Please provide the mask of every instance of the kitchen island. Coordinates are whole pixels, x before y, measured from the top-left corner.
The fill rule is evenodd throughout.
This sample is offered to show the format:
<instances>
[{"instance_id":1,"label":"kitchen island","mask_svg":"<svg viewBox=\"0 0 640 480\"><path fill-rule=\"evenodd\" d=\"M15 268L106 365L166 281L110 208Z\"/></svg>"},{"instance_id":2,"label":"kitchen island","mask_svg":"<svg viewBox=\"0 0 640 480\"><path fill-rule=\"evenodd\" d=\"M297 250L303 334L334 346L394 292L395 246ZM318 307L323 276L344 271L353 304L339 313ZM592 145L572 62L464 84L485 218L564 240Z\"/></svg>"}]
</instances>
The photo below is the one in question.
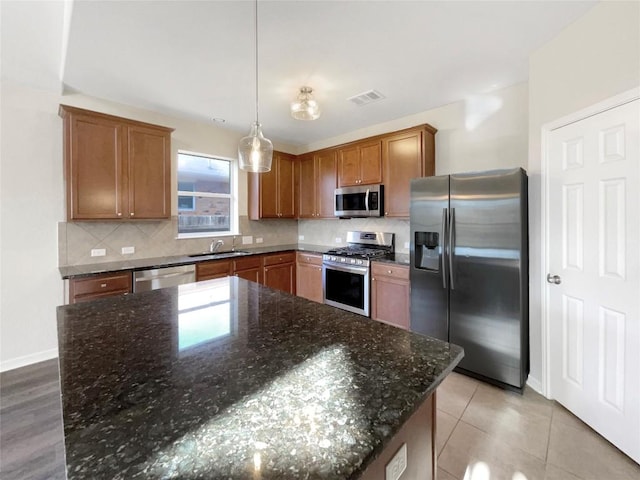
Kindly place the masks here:
<instances>
[{"instance_id":1,"label":"kitchen island","mask_svg":"<svg viewBox=\"0 0 640 480\"><path fill-rule=\"evenodd\" d=\"M58 335L67 471L68 479L102 478L269 479L323 478L327 479L384 478L384 467L402 444L407 443L408 471L417 471L421 478L432 478L434 456L433 423L436 388L463 356L461 347L395 328L358 315L313 302L234 277L230 277L58 308ZM424 443L413 441L417 434Z\"/></svg>"}]
</instances>

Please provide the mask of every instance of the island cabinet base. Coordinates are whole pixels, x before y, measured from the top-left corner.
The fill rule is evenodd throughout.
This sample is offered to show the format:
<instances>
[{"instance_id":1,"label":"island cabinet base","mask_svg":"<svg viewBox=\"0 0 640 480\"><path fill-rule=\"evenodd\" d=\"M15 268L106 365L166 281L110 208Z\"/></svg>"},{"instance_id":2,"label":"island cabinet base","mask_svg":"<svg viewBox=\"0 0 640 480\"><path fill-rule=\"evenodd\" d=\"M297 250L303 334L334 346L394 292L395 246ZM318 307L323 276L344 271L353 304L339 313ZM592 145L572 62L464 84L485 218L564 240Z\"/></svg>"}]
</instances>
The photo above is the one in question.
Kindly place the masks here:
<instances>
[{"instance_id":1,"label":"island cabinet base","mask_svg":"<svg viewBox=\"0 0 640 480\"><path fill-rule=\"evenodd\" d=\"M396 477L386 477L386 467L391 462L402 447L406 444L406 467L404 471L398 478L416 480L436 480L436 462L437 456L435 439L436 429L436 392L434 392L407 421L382 452L367 468L361 476L359 480L388 480Z\"/></svg>"}]
</instances>

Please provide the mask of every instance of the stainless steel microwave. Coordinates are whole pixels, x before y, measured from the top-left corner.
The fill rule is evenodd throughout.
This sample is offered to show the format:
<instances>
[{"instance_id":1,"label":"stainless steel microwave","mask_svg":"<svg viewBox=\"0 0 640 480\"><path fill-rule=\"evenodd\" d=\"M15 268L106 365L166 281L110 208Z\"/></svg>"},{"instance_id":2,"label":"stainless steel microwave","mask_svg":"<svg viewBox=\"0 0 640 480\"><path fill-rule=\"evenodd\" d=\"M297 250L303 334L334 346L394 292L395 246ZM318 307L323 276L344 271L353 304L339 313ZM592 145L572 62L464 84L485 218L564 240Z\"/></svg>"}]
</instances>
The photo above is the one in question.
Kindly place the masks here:
<instances>
[{"instance_id":1,"label":"stainless steel microwave","mask_svg":"<svg viewBox=\"0 0 640 480\"><path fill-rule=\"evenodd\" d=\"M334 213L336 217L379 217L384 215L384 187L380 184L363 185L338 188L335 190Z\"/></svg>"}]
</instances>

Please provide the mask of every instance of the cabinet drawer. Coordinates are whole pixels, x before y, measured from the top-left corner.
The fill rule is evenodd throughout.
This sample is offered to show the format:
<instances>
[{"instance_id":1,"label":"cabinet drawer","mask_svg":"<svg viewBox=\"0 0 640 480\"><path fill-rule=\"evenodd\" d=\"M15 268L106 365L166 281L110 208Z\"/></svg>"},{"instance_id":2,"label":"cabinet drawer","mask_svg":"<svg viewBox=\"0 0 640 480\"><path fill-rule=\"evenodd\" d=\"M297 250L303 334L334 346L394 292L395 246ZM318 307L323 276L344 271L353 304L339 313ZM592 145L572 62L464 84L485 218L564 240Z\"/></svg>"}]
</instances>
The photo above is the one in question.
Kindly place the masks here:
<instances>
[{"instance_id":1,"label":"cabinet drawer","mask_svg":"<svg viewBox=\"0 0 640 480\"><path fill-rule=\"evenodd\" d=\"M395 278L409 280L409 269L407 266L403 266L387 263L372 262L371 272L373 276L383 276Z\"/></svg>"},{"instance_id":2,"label":"cabinet drawer","mask_svg":"<svg viewBox=\"0 0 640 480\"><path fill-rule=\"evenodd\" d=\"M77 279L71 279L69 283L70 289L70 298L86 295L90 295L115 292L121 290L130 291L131 285L131 272L100 275Z\"/></svg>"},{"instance_id":3,"label":"cabinet drawer","mask_svg":"<svg viewBox=\"0 0 640 480\"><path fill-rule=\"evenodd\" d=\"M196 265L196 273L197 281L203 277L220 276L231 275L231 261L227 260L217 260L219 261L201 262Z\"/></svg>"},{"instance_id":4,"label":"cabinet drawer","mask_svg":"<svg viewBox=\"0 0 640 480\"><path fill-rule=\"evenodd\" d=\"M322 255L302 253L298 252L297 255L297 262L300 263L315 265L322 265Z\"/></svg>"},{"instance_id":5,"label":"cabinet drawer","mask_svg":"<svg viewBox=\"0 0 640 480\"><path fill-rule=\"evenodd\" d=\"M239 258L234 260L234 271L238 271L251 269L260 268L262 264L262 257L259 255L253 255L245 257Z\"/></svg>"},{"instance_id":6,"label":"cabinet drawer","mask_svg":"<svg viewBox=\"0 0 640 480\"><path fill-rule=\"evenodd\" d=\"M274 254L264 256L264 266L275 265L285 263L291 263L295 262L296 256L295 252L286 252L282 253Z\"/></svg>"}]
</instances>

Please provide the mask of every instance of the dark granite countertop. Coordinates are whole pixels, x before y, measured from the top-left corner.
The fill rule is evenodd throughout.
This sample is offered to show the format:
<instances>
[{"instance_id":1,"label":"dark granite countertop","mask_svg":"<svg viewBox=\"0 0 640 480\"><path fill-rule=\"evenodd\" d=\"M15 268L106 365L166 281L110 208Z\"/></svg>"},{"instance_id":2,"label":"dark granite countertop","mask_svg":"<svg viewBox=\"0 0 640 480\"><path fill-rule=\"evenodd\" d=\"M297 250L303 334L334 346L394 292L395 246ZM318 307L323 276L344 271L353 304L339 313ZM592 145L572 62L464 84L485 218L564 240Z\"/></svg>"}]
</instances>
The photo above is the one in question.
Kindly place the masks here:
<instances>
[{"instance_id":1,"label":"dark granite countertop","mask_svg":"<svg viewBox=\"0 0 640 480\"><path fill-rule=\"evenodd\" d=\"M189 255L180 255L148 258L111 262L106 262L72 266L60 266L59 269L62 279L78 278L101 273L109 273L121 271L132 271L174 266L193 264L204 261L238 257L238 253L224 252L207 256L190 257ZM291 244L285 245L272 246L249 248L251 249L239 248L238 251L244 252L248 255L274 253L292 250L305 251L317 253L323 253L331 247L308 244Z\"/></svg>"},{"instance_id":2,"label":"dark granite countertop","mask_svg":"<svg viewBox=\"0 0 640 480\"><path fill-rule=\"evenodd\" d=\"M187 255L182 255L137 259L124 261L108 262L71 266L60 266L59 269L62 279L79 278L101 273L109 273L121 271L132 271L174 266L193 264L203 261L238 257L237 253L222 252L208 256L191 257ZM333 247L299 243L301 244L294 244L252 248L248 249L240 248L239 251L246 252L246 255L251 255L282 252L292 250L322 254ZM397 253L388 259L375 259L381 261L389 263L409 264L409 254Z\"/></svg>"},{"instance_id":3,"label":"dark granite countertop","mask_svg":"<svg viewBox=\"0 0 640 480\"><path fill-rule=\"evenodd\" d=\"M415 334L322 304L316 303L234 277L227 278L58 307L58 335L67 469L68 479L151 479L162 478L201 479L350 479L358 477L414 412L462 358L462 348L428 337Z\"/></svg>"}]
</instances>

